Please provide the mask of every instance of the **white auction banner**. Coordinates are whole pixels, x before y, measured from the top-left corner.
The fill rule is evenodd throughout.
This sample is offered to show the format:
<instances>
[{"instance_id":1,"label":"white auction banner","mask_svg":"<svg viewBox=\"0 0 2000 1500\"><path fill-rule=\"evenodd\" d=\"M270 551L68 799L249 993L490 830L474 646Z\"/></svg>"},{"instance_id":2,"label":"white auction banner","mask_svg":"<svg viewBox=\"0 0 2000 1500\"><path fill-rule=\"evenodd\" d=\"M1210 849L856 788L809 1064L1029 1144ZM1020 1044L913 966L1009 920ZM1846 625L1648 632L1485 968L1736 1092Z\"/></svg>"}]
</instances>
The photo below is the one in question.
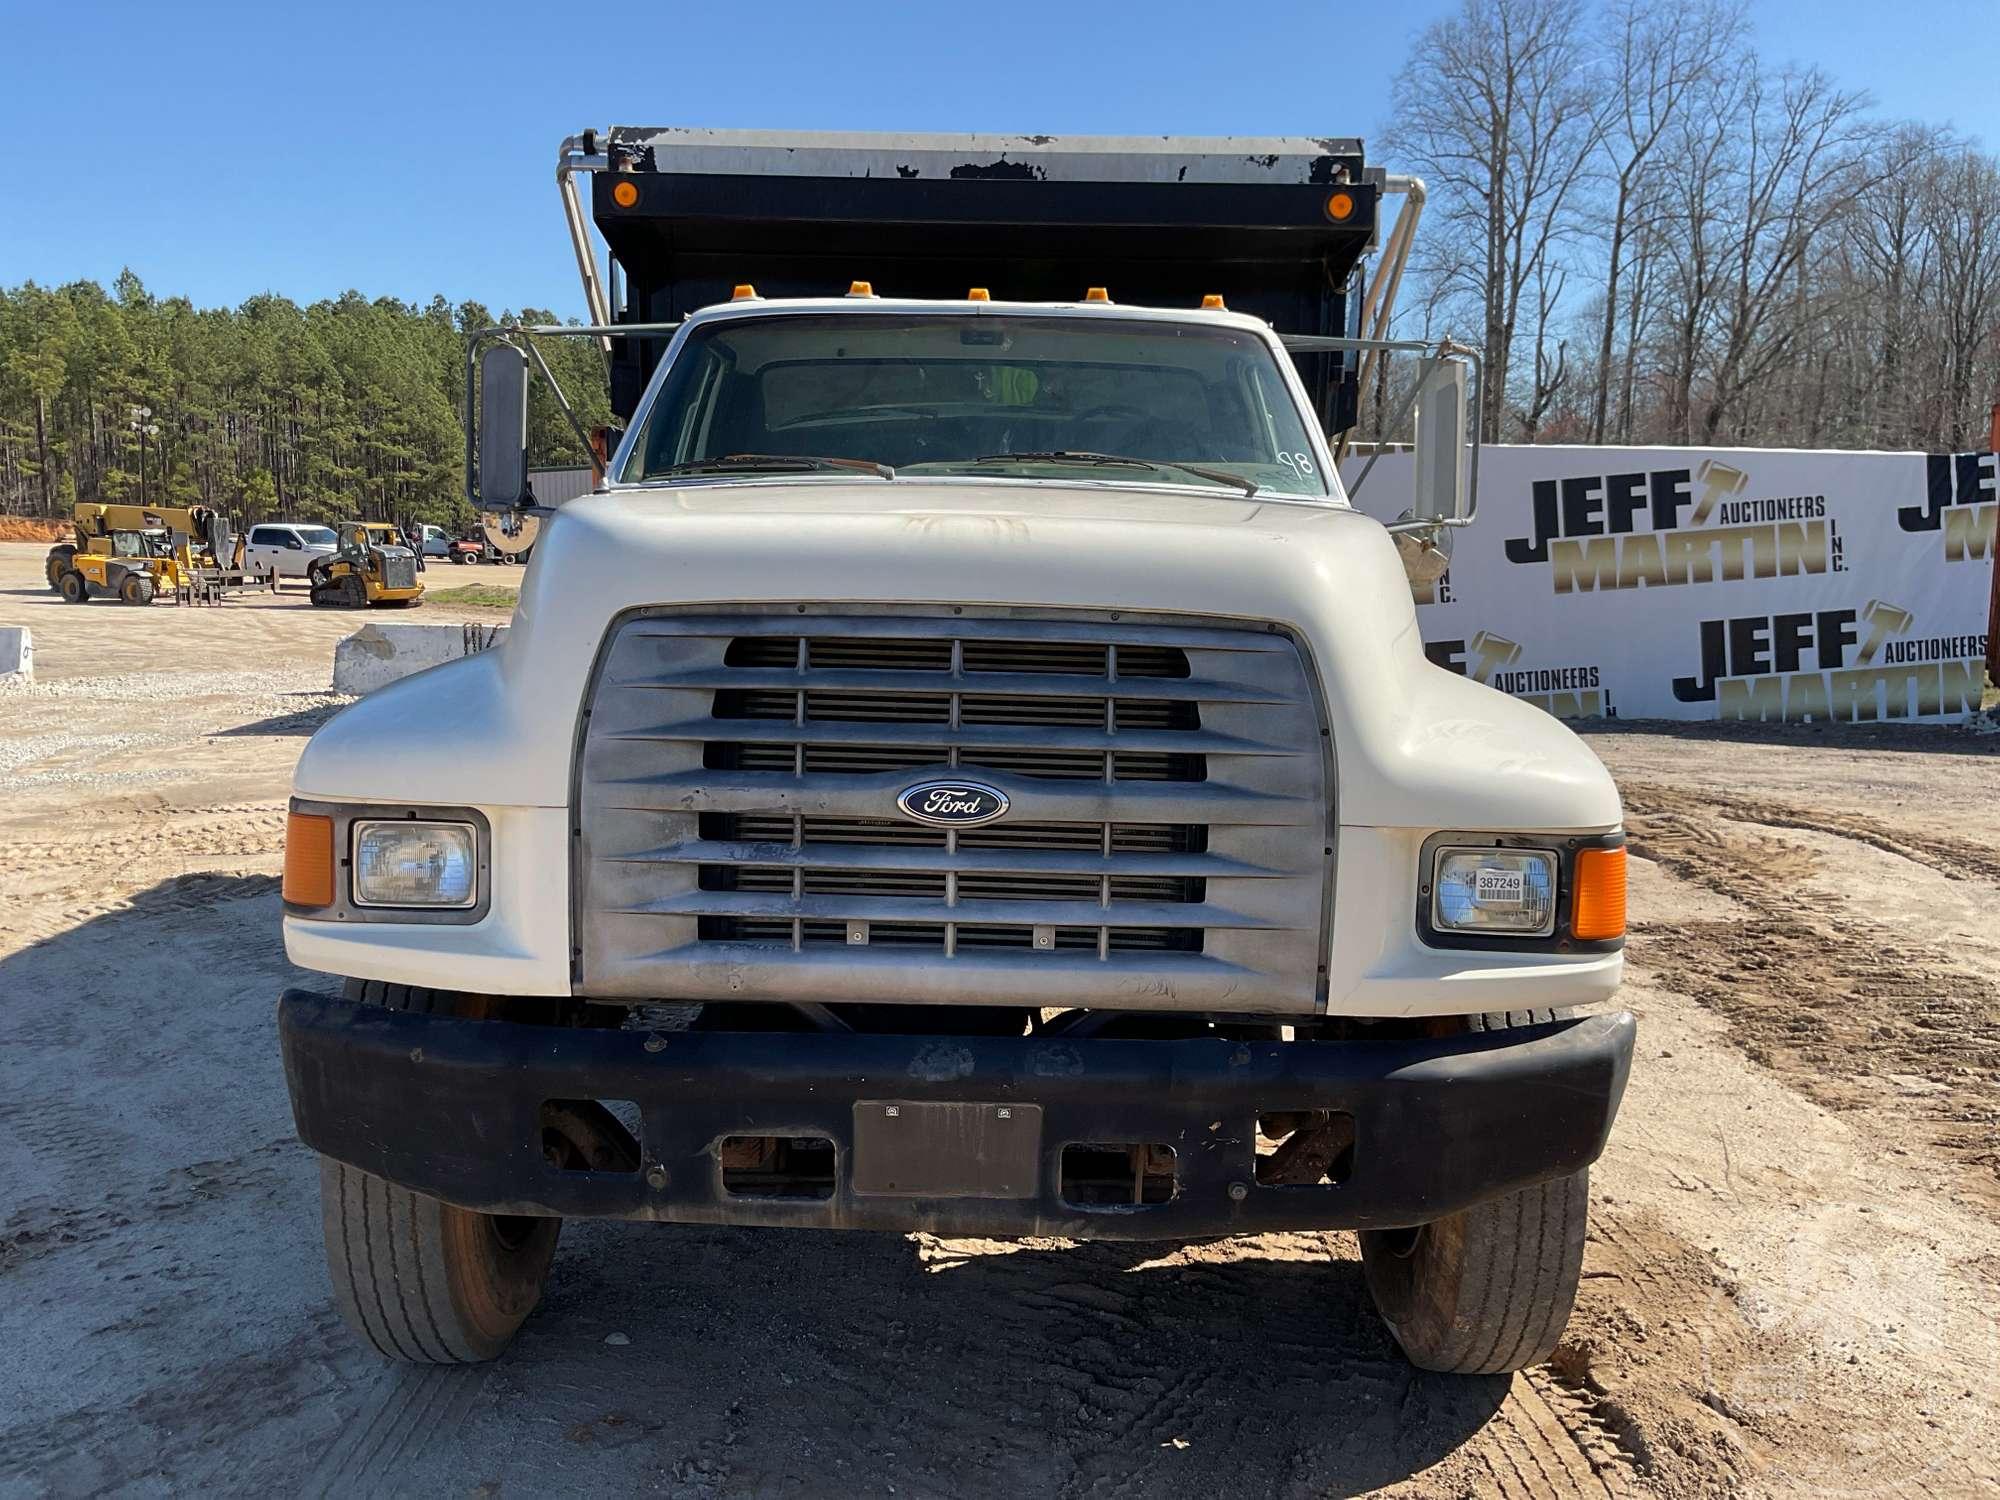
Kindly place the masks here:
<instances>
[{"instance_id":1,"label":"white auction banner","mask_svg":"<svg viewBox=\"0 0 2000 1500\"><path fill-rule=\"evenodd\" d=\"M1818 721L1961 720L1979 710L2000 501L1994 453L1943 455L1796 450L1486 446L1480 460L1478 521L1456 532L1450 571L1433 587L1419 591L1419 622L1430 658L1564 717ZM1413 464L1408 454L1384 454L1353 502L1385 522L1408 510ZM1342 464L1343 479L1353 486L1367 459Z\"/></svg>"}]
</instances>

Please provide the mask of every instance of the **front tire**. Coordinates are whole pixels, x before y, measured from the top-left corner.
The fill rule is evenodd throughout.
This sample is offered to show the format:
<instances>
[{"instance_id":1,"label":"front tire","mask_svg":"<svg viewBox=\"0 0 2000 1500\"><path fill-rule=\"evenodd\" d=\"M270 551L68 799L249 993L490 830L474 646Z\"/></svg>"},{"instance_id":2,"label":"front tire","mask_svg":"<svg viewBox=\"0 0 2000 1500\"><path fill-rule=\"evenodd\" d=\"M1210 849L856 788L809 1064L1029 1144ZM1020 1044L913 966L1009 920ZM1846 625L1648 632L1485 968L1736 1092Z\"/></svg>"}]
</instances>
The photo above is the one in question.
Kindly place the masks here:
<instances>
[{"instance_id":1,"label":"front tire","mask_svg":"<svg viewBox=\"0 0 2000 1500\"><path fill-rule=\"evenodd\" d=\"M1366 1279L1378 1310L1411 1363L1425 1370L1466 1374L1506 1374L1544 1361L1553 1353L1573 1309L1581 1268L1587 1223L1588 1168L1411 1229L1361 1232L1359 1237ZM1467 1017L1468 1029L1486 1031L1533 1025L1553 1019L1553 1012L1541 1011Z\"/></svg>"},{"instance_id":2,"label":"front tire","mask_svg":"<svg viewBox=\"0 0 2000 1500\"><path fill-rule=\"evenodd\" d=\"M124 604L135 606L151 605L155 596L155 582L149 575L128 573L119 586L119 597Z\"/></svg>"},{"instance_id":3,"label":"front tire","mask_svg":"<svg viewBox=\"0 0 2000 1500\"><path fill-rule=\"evenodd\" d=\"M467 1364L497 1358L541 1298L561 1228L561 1219L488 1215L450 1205L325 1157L321 1159L322 1220L327 1262L337 1303L350 1328L386 1358L413 1364ZM448 992L349 980L345 998L388 1008L436 1014L478 1014L477 1002Z\"/></svg>"}]
</instances>

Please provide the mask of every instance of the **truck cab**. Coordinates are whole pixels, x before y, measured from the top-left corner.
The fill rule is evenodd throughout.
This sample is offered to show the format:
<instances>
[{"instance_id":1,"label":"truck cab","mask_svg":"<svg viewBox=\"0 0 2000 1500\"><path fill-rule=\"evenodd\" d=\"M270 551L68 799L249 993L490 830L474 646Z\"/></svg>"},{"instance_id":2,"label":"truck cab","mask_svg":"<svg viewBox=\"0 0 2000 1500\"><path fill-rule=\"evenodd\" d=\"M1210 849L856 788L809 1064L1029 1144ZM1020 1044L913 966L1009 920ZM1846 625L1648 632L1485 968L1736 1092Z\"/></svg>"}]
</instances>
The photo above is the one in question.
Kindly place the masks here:
<instances>
[{"instance_id":1,"label":"truck cab","mask_svg":"<svg viewBox=\"0 0 2000 1500\"><path fill-rule=\"evenodd\" d=\"M1466 519L1462 386L1427 364L1434 496L1398 535L1351 506L1335 458L1370 339L1353 339L1385 177L1353 142L801 137L623 130L565 147L564 193L586 172L622 287L581 336L606 339L622 436L605 448L599 489L544 517L505 644L374 693L324 726L300 757L288 827L283 928L292 961L341 983L282 997L281 1042L300 1135L320 1154L329 1269L349 1323L388 1357L441 1363L492 1358L536 1304L564 1217L1151 1240L1311 1228L1357 1230L1371 1290L1405 1352L1426 1368L1491 1373L1546 1359L1566 1321L1580 1269L1590 1164L1603 1149L1631 1063L1632 1017L1607 1009L1623 962L1624 847L1618 794L1597 759L1555 718L1425 661L1410 590L1411 545ZM481 357L476 505L524 507L527 330L494 330Z\"/></svg>"}]
</instances>

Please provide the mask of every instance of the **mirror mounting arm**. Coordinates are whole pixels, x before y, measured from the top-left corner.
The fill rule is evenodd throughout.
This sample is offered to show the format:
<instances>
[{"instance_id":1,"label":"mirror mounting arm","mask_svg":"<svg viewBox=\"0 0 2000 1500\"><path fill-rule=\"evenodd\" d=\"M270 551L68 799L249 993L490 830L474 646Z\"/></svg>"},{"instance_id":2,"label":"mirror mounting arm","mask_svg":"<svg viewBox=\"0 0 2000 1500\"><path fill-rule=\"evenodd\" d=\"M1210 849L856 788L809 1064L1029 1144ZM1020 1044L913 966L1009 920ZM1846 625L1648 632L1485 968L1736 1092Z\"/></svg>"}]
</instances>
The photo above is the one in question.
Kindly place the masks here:
<instances>
[{"instance_id":1,"label":"mirror mounting arm","mask_svg":"<svg viewBox=\"0 0 2000 1500\"><path fill-rule=\"evenodd\" d=\"M464 495L475 512L484 509L479 492L476 463L480 390L477 374L481 353L491 342L504 342L526 350L550 385L586 452L594 455L594 447L572 407L537 348L536 340L541 337L587 337L606 341L620 337L656 337L678 331L682 324L677 321L613 325L509 324L480 328L468 336L465 360L465 398L462 410L462 429L464 441ZM521 506L523 514L547 514L546 507Z\"/></svg>"}]
</instances>

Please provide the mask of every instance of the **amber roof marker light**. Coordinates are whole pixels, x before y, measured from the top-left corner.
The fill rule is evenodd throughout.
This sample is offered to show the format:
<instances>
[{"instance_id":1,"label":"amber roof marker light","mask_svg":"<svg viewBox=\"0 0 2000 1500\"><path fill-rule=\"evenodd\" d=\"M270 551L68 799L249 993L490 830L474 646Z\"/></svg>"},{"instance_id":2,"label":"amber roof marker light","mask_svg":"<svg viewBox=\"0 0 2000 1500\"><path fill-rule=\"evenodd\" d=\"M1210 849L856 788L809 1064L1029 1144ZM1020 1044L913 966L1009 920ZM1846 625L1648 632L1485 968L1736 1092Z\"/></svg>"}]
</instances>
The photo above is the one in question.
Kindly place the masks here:
<instances>
[{"instance_id":1,"label":"amber roof marker light","mask_svg":"<svg viewBox=\"0 0 2000 1500\"><path fill-rule=\"evenodd\" d=\"M1223 296L1219 294L1204 294L1201 303L1201 308L1205 310L1226 310Z\"/></svg>"},{"instance_id":2,"label":"amber roof marker light","mask_svg":"<svg viewBox=\"0 0 2000 1500\"><path fill-rule=\"evenodd\" d=\"M967 294L967 300L972 301L985 302L991 300L989 289L982 287L972 287Z\"/></svg>"},{"instance_id":3,"label":"amber roof marker light","mask_svg":"<svg viewBox=\"0 0 2000 1500\"><path fill-rule=\"evenodd\" d=\"M1089 303L1109 303L1111 299L1106 288L1099 286L1094 286L1087 289L1084 300Z\"/></svg>"},{"instance_id":4,"label":"amber roof marker light","mask_svg":"<svg viewBox=\"0 0 2000 1500\"><path fill-rule=\"evenodd\" d=\"M636 184L628 180L621 180L614 184L611 191L612 198L618 207L629 209L635 206L639 198L639 190Z\"/></svg>"},{"instance_id":5,"label":"amber roof marker light","mask_svg":"<svg viewBox=\"0 0 2000 1500\"><path fill-rule=\"evenodd\" d=\"M1326 216L1334 222L1345 222L1353 216L1355 209L1355 200L1352 194L1346 191L1335 191L1328 196L1324 205Z\"/></svg>"}]
</instances>

